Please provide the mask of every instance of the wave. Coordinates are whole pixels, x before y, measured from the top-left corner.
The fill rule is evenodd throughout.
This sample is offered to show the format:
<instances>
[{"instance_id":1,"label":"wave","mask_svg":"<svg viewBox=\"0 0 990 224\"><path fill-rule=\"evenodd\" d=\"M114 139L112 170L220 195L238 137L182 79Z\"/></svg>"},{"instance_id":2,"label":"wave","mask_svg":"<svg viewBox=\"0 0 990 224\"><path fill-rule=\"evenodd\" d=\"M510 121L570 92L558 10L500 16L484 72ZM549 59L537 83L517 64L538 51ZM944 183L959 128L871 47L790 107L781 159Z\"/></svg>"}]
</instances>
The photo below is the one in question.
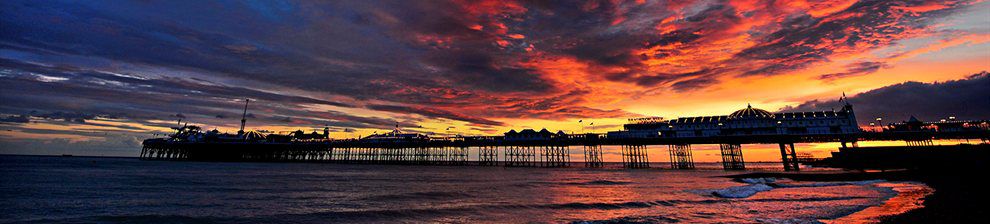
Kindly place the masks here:
<instances>
[{"instance_id":1,"label":"wave","mask_svg":"<svg viewBox=\"0 0 990 224\"><path fill-rule=\"evenodd\" d=\"M624 202L622 203L577 203L555 204L548 205L540 207L555 208L578 209L600 209L605 210L612 209L635 208L642 208L653 207L654 204L647 202Z\"/></svg>"},{"instance_id":2,"label":"wave","mask_svg":"<svg viewBox=\"0 0 990 224\"><path fill-rule=\"evenodd\" d=\"M616 181L602 180L593 180L595 181L591 181L580 183L580 185L621 185L630 184L631 182Z\"/></svg>"},{"instance_id":3,"label":"wave","mask_svg":"<svg viewBox=\"0 0 990 224\"><path fill-rule=\"evenodd\" d=\"M740 178L738 182L748 183L749 185L730 187L711 191L711 194L717 197L726 198L747 198L761 192L769 191L778 188L820 187L854 185L866 185L884 182L887 180L844 181L846 182L825 182L803 183L799 184L791 183L778 183L776 178Z\"/></svg>"},{"instance_id":4,"label":"wave","mask_svg":"<svg viewBox=\"0 0 990 224\"><path fill-rule=\"evenodd\" d=\"M761 184L753 184L749 185L732 187L716 190L712 192L712 195L719 197L726 198L746 198L756 194L760 192L768 191L773 189L770 185L759 183Z\"/></svg>"},{"instance_id":5,"label":"wave","mask_svg":"<svg viewBox=\"0 0 990 224\"><path fill-rule=\"evenodd\" d=\"M777 179L772 177L765 177L763 178L742 178L737 181L739 181L744 183L753 184L761 184L772 183L777 181Z\"/></svg>"},{"instance_id":6,"label":"wave","mask_svg":"<svg viewBox=\"0 0 990 224\"><path fill-rule=\"evenodd\" d=\"M593 181L575 182L552 182L540 181L521 183L513 186L526 187L532 187L550 185L555 185L578 186L603 185L624 185L634 183L632 182L621 181L603 180L591 180Z\"/></svg>"},{"instance_id":7,"label":"wave","mask_svg":"<svg viewBox=\"0 0 990 224\"><path fill-rule=\"evenodd\" d=\"M467 193L457 192L431 191L424 192L415 192L396 194L390 194L369 196L362 199L365 200L375 201L382 200L409 200L432 199L442 199L459 198L463 198L472 197L473 195Z\"/></svg>"},{"instance_id":8,"label":"wave","mask_svg":"<svg viewBox=\"0 0 990 224\"><path fill-rule=\"evenodd\" d=\"M114 216L94 216L76 217L60 219L46 218L48 219L25 220L18 222L9 222L12 223L236 223L236 221L231 219L211 216L199 217L176 215L118 215Z\"/></svg>"},{"instance_id":9,"label":"wave","mask_svg":"<svg viewBox=\"0 0 990 224\"><path fill-rule=\"evenodd\" d=\"M127 215L105 216L92 216L63 219L34 220L45 223L281 223L285 222L296 223L323 223L330 222L369 223L415 221L429 220L439 217L472 214L479 212L508 212L520 210L543 209L555 210L559 209L592 210L607 210L637 208L646 208L661 205L669 205L669 203L649 202L621 202L617 203L572 203L550 204L494 204L431 208L417 208L374 210L336 211L329 211L295 214L281 214L257 216L243 216L229 217L207 216L159 215ZM634 220L657 220L649 217Z\"/></svg>"},{"instance_id":10,"label":"wave","mask_svg":"<svg viewBox=\"0 0 990 224\"><path fill-rule=\"evenodd\" d=\"M752 199L748 199L745 201L758 202L811 202L834 201L848 200L859 199L865 199L869 197L861 197L845 196L843 197L832 197L810 198L770 198Z\"/></svg>"},{"instance_id":11,"label":"wave","mask_svg":"<svg viewBox=\"0 0 990 224\"><path fill-rule=\"evenodd\" d=\"M570 222L573 224L588 224L611 223L675 223L680 222L680 220L673 218L662 216L630 216L628 217L624 217L611 219L601 220L594 220L578 221Z\"/></svg>"}]
</instances>

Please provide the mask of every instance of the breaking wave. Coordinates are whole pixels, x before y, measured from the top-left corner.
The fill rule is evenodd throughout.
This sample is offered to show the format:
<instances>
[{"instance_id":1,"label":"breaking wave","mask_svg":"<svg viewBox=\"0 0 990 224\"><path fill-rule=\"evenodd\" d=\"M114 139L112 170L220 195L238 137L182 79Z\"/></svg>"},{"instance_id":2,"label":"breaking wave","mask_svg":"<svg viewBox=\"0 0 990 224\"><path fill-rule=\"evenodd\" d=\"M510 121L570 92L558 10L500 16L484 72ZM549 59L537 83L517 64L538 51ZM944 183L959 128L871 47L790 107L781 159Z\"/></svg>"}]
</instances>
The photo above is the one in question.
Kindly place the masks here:
<instances>
[{"instance_id":1,"label":"breaking wave","mask_svg":"<svg viewBox=\"0 0 990 224\"><path fill-rule=\"evenodd\" d=\"M598 220L578 221L570 222L573 224L586 224L623 223L673 223L680 222L680 220L673 218L662 216L632 216L628 217L624 217L604 220Z\"/></svg>"},{"instance_id":2,"label":"breaking wave","mask_svg":"<svg viewBox=\"0 0 990 224\"><path fill-rule=\"evenodd\" d=\"M602 180L596 180L592 181L584 182L583 185L621 185L630 184L631 182L616 181Z\"/></svg>"},{"instance_id":3,"label":"breaking wave","mask_svg":"<svg viewBox=\"0 0 990 224\"><path fill-rule=\"evenodd\" d=\"M712 192L712 195L719 197L726 198L746 198L756 194L757 193L771 190L774 188L762 183L760 184L754 184L742 186L731 187L723 189L716 190Z\"/></svg>"},{"instance_id":4,"label":"breaking wave","mask_svg":"<svg viewBox=\"0 0 990 224\"><path fill-rule=\"evenodd\" d=\"M776 178L743 178L738 180L739 182L748 183L749 185L724 188L711 191L711 194L717 197L726 198L747 198L761 192L769 191L778 188L818 187L820 187L854 185L867 185L886 181L884 180L848 181L844 182L825 182L803 183L798 184L792 183L778 183Z\"/></svg>"}]
</instances>

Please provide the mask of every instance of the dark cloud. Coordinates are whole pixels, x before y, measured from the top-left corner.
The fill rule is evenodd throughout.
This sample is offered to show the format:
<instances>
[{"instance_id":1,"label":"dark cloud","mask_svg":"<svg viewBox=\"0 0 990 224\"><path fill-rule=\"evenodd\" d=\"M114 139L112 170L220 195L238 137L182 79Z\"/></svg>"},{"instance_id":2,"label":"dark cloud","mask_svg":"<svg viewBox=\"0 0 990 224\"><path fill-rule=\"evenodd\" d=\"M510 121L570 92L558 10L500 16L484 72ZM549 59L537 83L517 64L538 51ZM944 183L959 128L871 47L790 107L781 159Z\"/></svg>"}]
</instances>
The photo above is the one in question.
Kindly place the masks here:
<instances>
[{"instance_id":1,"label":"dark cloud","mask_svg":"<svg viewBox=\"0 0 990 224\"><path fill-rule=\"evenodd\" d=\"M436 118L442 118L454 120L463 121L479 124L488 125L504 125L500 122L489 120L483 118L473 117L449 111L442 110L435 108L416 107L393 105L369 105L367 108L375 110L386 111L400 113L412 113L421 114Z\"/></svg>"},{"instance_id":2,"label":"dark cloud","mask_svg":"<svg viewBox=\"0 0 990 224\"><path fill-rule=\"evenodd\" d=\"M854 63L848 67L846 71L838 73L822 74L824 75L819 76L819 79L826 80L832 80L854 76L857 76L869 74L875 72L881 68L886 67L886 63L882 62L867 61L861 62Z\"/></svg>"},{"instance_id":3,"label":"dark cloud","mask_svg":"<svg viewBox=\"0 0 990 224\"><path fill-rule=\"evenodd\" d=\"M885 121L901 121L906 120L911 116L915 116L920 119L929 121L954 116L960 119L990 119L990 77L990 73L982 72L964 79L942 82L929 83L909 82L882 87L849 97L849 101L854 107L858 119L861 125L865 125L877 117L883 117ZM806 111L839 109L843 105L837 100L815 100L802 103L798 106L785 108L781 111Z\"/></svg>"},{"instance_id":4,"label":"dark cloud","mask_svg":"<svg viewBox=\"0 0 990 224\"><path fill-rule=\"evenodd\" d=\"M293 121L294 120L290 117L283 117L277 116L272 118L274 119L284 123L292 123Z\"/></svg>"},{"instance_id":5,"label":"dark cloud","mask_svg":"<svg viewBox=\"0 0 990 224\"><path fill-rule=\"evenodd\" d=\"M325 116L323 112L303 111L296 109L307 104L351 107L349 105L302 96L277 94L241 87L229 87L198 80L167 76L159 78L151 78L72 68L36 65L0 60L7 70L0 83L3 93L0 97L5 103L0 107L7 111L19 112L32 111L57 111L52 113L32 115L47 118L84 122L97 116L112 118L125 118L139 121L161 119L172 120L177 118L192 122L235 125L237 121L233 119L225 121L223 114L242 114L243 98L250 98L259 103L251 104L249 109L266 113L304 117L313 117L317 119L300 119L300 125L321 125L330 123L350 127L378 127L396 123L392 121L381 121L371 118L333 115ZM257 119L253 111L247 115L253 124L282 123L282 119L273 118ZM65 112L61 111L84 111L80 112ZM44 94L37 91L44 90Z\"/></svg>"},{"instance_id":6,"label":"dark cloud","mask_svg":"<svg viewBox=\"0 0 990 224\"><path fill-rule=\"evenodd\" d=\"M938 18L944 17L963 8L968 4L955 2L915 1L892 1L868 0L857 2L848 8L830 15L819 18L814 18L808 15L793 17L784 22L781 29L763 37L762 43L738 53L734 59L746 63L764 63L746 71L742 75L775 75L807 67L815 63L827 61L834 54L849 51L861 52L890 45L899 40L912 37ZM945 8L921 12L913 12L904 8L929 6L943 4Z\"/></svg>"},{"instance_id":7,"label":"dark cloud","mask_svg":"<svg viewBox=\"0 0 990 224\"><path fill-rule=\"evenodd\" d=\"M715 78L710 76L703 76L701 77L697 77L691 78L673 83L671 86L673 90L683 92L691 91L703 88L711 85L718 82Z\"/></svg>"},{"instance_id":8,"label":"dark cloud","mask_svg":"<svg viewBox=\"0 0 990 224\"><path fill-rule=\"evenodd\" d=\"M542 99L535 100L515 99L507 99L505 104L495 107L485 113L491 116L501 116L512 115L512 118L534 118L541 119L562 120L567 118L584 117L610 118L639 116L638 114L630 113L620 109L608 110L599 109L582 106L577 106L584 100L580 97L588 93L580 90L575 90L562 94L555 95Z\"/></svg>"},{"instance_id":9,"label":"dark cloud","mask_svg":"<svg viewBox=\"0 0 990 224\"><path fill-rule=\"evenodd\" d=\"M495 92L550 92L553 87L548 84L537 75L532 69L509 66L499 66L493 57L490 52L497 49L484 49L488 47L484 47L480 49L476 49L456 51L446 51L438 54L435 63L442 64L452 65L451 72L457 74L452 79L473 89L478 89Z\"/></svg>"},{"instance_id":10,"label":"dark cloud","mask_svg":"<svg viewBox=\"0 0 990 224\"><path fill-rule=\"evenodd\" d=\"M88 120L95 119L99 115L92 114L88 114L76 112L68 112L56 111L56 112L40 114L34 114L31 116L47 119L57 120L61 120L69 122L80 123L84 123Z\"/></svg>"},{"instance_id":11,"label":"dark cloud","mask_svg":"<svg viewBox=\"0 0 990 224\"><path fill-rule=\"evenodd\" d=\"M8 116L1 118L0 117L0 122L15 123L27 123L31 121L28 115L18 115L16 116Z\"/></svg>"}]
</instances>

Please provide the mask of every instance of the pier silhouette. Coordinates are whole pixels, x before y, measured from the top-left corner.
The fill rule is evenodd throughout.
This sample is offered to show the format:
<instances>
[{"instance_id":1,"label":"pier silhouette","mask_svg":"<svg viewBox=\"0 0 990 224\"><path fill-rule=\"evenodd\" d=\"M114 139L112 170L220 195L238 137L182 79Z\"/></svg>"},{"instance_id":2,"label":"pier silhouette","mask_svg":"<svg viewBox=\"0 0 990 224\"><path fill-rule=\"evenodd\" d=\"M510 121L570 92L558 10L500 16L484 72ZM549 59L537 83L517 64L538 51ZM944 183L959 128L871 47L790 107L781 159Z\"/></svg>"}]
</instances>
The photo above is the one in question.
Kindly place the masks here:
<instances>
[{"instance_id":1,"label":"pier silhouette","mask_svg":"<svg viewBox=\"0 0 990 224\"><path fill-rule=\"evenodd\" d=\"M671 169L690 169L694 167L690 146L696 144L720 144L724 169L744 169L743 153L745 144L779 144L781 152L782 164L786 170L799 170L796 143L815 143L836 142L855 148L860 141L903 141L909 145L931 145L933 140L952 139L980 139L984 143L990 142L990 131L984 129L951 131L899 131L877 132L866 131L852 134L749 135L694 137L640 138L610 138L603 134L591 134L569 135L544 139L508 140L503 136L432 137L419 139L409 138L392 139L388 141L364 139L335 140L331 139L279 142L252 141L204 142L177 141L161 138L144 140L140 158L147 160L241 161L276 162L328 162L384 164L457 165L557 167L570 165L570 147L581 148L585 154L583 163L588 167L602 167L602 146L608 145L621 146L623 166L629 168L649 168L645 146L669 146ZM471 147L477 154L468 156ZM478 159L473 163L469 163L469 157Z\"/></svg>"},{"instance_id":2,"label":"pier silhouette","mask_svg":"<svg viewBox=\"0 0 990 224\"><path fill-rule=\"evenodd\" d=\"M668 146L670 169L695 169L692 146L699 144L718 144L720 148L723 168L727 170L745 169L744 144L775 144L779 145L782 167L788 171L800 171L800 163L808 158L799 158L796 143L840 143L843 149L858 148L858 141L903 141L907 146L922 147L933 145L933 140L956 139L979 139L984 144L990 143L990 123L986 120L957 120L953 117L935 122L923 122L913 117L909 121L863 130L858 126L852 106L847 101L840 111L773 113L747 105L747 107L725 116L690 117L668 120L658 117L630 119L624 130L605 133L566 134L562 130L554 133L544 129L537 131L530 129L519 131L512 130L500 136L472 136L436 137L400 131L397 125L395 130L358 139L330 139L328 127L322 134L298 131L283 135L244 130L248 103L247 99L238 134L223 134L216 131L202 132L199 127L184 125L174 128L177 132L167 137L144 140L140 158L146 160L238 161L275 162L320 162L390 164L556 167L571 166L571 147L582 149L585 167L603 167L602 146L619 146L622 165L626 168L650 168L647 146Z\"/></svg>"}]
</instances>

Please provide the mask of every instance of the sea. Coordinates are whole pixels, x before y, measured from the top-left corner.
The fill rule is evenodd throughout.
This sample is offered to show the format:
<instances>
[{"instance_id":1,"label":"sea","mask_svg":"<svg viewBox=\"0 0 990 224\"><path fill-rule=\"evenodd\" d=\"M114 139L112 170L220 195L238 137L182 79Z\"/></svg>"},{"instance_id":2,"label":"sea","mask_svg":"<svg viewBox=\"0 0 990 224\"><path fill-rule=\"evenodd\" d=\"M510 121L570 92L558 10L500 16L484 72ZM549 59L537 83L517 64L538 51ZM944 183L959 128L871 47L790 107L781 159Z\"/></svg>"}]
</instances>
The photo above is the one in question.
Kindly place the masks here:
<instances>
[{"instance_id":1,"label":"sea","mask_svg":"<svg viewBox=\"0 0 990 224\"><path fill-rule=\"evenodd\" d=\"M805 182L768 178L734 180L724 176L755 171L696 170L585 168L579 165L569 168L385 165L310 163L249 163L219 162L144 161L133 158L35 156L9 156L0 156L0 223L397 223L715 223L809 223L832 222L880 206L899 193L892 186L923 186L919 183L894 183L881 180L850 182Z\"/></svg>"}]
</instances>

